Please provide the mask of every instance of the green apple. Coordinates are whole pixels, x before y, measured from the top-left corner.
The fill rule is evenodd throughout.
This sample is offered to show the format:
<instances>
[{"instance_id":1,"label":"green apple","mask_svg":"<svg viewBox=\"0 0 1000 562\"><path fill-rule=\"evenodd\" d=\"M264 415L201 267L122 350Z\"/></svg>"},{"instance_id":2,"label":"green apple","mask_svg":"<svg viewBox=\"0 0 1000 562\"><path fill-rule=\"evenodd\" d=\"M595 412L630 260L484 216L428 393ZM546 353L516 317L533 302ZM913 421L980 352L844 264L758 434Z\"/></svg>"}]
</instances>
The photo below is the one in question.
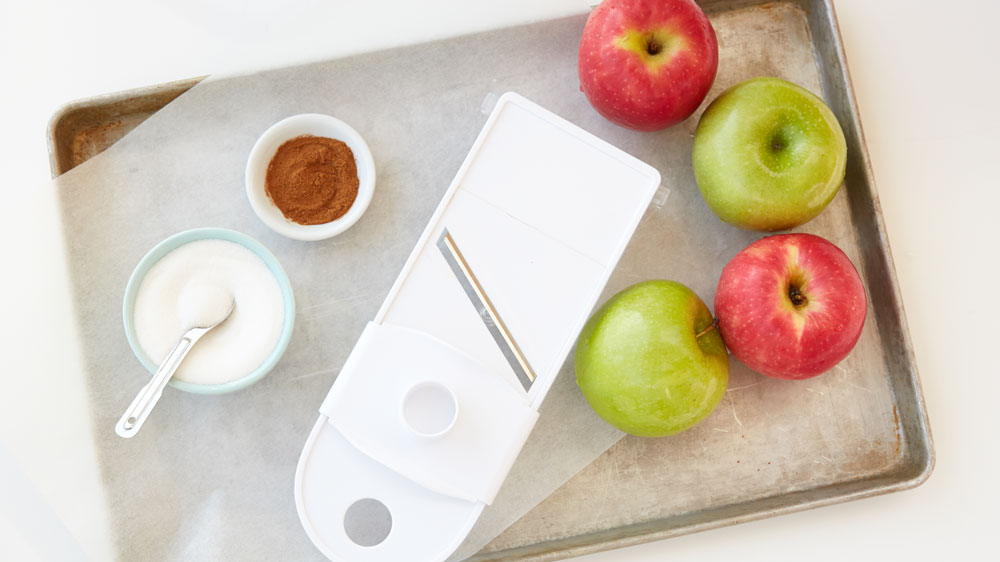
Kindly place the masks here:
<instances>
[{"instance_id":1,"label":"green apple","mask_svg":"<svg viewBox=\"0 0 1000 562\"><path fill-rule=\"evenodd\" d=\"M693 165L696 181L708 205L721 220L742 228L766 231L783 230L805 223L818 215L834 197L844 178L847 149L844 134L834 114L819 97L793 83L777 78L754 78L733 86L713 101L703 114L698 124L693 147Z\"/></svg>"},{"instance_id":2,"label":"green apple","mask_svg":"<svg viewBox=\"0 0 1000 562\"><path fill-rule=\"evenodd\" d=\"M717 406L725 391L728 379L728 354L708 308L692 290L677 282L654 280L636 284L615 295L593 314L579 336L575 356L576 381L589 404L608 423L630 434L651 437L673 434L689 428L705 417Z\"/></svg>"}]
</instances>

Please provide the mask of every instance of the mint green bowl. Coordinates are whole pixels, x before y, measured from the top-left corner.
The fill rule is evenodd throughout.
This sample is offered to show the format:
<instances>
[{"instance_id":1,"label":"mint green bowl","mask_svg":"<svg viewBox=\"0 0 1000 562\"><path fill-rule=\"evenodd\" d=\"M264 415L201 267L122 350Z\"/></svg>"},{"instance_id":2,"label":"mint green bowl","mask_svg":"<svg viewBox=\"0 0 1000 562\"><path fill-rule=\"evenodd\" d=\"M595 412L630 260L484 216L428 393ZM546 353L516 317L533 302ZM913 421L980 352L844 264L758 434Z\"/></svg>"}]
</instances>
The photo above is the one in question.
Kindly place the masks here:
<instances>
[{"instance_id":1,"label":"mint green bowl","mask_svg":"<svg viewBox=\"0 0 1000 562\"><path fill-rule=\"evenodd\" d=\"M143 279L152 266L174 249L191 242L206 239L217 239L237 243L249 249L262 260L274 276L280 287L284 303L284 325L275 348L260 366L243 377L229 382L217 384L199 384L173 379L168 383L178 390L201 394L223 394L243 389L264 377L277 363L286 349L293 329L295 312L294 298L287 275L275 257L258 241L242 233L222 228L198 228L177 233L159 243L142 258L128 280L123 300L123 323L128 342L133 352L143 366L152 374L158 367L141 348L136 337L134 323L134 307L137 294Z\"/></svg>"}]
</instances>

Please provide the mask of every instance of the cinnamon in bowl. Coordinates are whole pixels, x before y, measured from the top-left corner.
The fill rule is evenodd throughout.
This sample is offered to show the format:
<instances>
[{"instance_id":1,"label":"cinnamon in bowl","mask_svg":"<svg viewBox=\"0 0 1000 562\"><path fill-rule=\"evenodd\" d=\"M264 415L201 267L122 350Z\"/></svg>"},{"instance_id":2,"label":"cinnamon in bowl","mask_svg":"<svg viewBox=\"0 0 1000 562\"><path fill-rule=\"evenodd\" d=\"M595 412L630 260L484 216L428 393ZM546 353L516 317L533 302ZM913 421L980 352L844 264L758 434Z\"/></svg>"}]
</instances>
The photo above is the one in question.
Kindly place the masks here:
<instances>
[{"instance_id":1,"label":"cinnamon in bowl","mask_svg":"<svg viewBox=\"0 0 1000 562\"><path fill-rule=\"evenodd\" d=\"M257 140L248 157L246 171L246 192L253 211L268 227L280 234L296 240L311 241L323 240L342 233L358 222L373 199L376 171L371 151L361 135L346 123L329 115L317 114L299 114L285 118L269 127Z\"/></svg>"},{"instance_id":2,"label":"cinnamon in bowl","mask_svg":"<svg viewBox=\"0 0 1000 562\"><path fill-rule=\"evenodd\" d=\"M288 220L304 225L324 224L338 219L346 214L357 198L360 182L353 152L347 144L339 140L321 136L303 135L289 140L280 145L268 164L265 177L265 193Z\"/></svg>"}]
</instances>

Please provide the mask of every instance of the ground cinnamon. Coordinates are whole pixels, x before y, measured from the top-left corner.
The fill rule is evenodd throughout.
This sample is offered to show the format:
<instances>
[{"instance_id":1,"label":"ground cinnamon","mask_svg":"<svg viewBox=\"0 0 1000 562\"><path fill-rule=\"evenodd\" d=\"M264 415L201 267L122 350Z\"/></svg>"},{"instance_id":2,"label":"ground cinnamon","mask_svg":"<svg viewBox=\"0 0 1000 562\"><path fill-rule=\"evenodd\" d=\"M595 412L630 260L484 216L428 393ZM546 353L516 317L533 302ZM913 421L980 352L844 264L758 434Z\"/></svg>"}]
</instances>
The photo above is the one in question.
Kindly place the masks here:
<instances>
[{"instance_id":1,"label":"ground cinnamon","mask_svg":"<svg viewBox=\"0 0 1000 562\"><path fill-rule=\"evenodd\" d=\"M295 223L306 225L322 224L333 221L347 213L357 197L359 180L353 152L344 142L332 138L313 136L300 136L287 141L280 146L268 165L265 178L265 191L284 216Z\"/></svg>"}]
</instances>

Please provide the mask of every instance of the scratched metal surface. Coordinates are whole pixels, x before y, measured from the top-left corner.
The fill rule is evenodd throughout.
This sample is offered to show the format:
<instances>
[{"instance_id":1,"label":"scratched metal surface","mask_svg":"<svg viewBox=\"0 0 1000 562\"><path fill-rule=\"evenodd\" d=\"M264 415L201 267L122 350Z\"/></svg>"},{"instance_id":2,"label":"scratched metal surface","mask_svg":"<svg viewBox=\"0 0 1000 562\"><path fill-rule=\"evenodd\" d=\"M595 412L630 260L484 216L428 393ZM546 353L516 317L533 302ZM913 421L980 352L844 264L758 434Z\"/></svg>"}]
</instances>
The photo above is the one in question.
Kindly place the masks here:
<instances>
[{"instance_id":1,"label":"scratched metal surface","mask_svg":"<svg viewBox=\"0 0 1000 562\"><path fill-rule=\"evenodd\" d=\"M869 292L870 311L859 345L841 365L819 378L798 382L772 380L754 373L732 359L729 389L720 407L700 425L680 435L659 439L624 438L484 548L473 560L554 560L916 486L928 476L933 465L933 451L909 337L834 15L829 1L760 2L717 0L703 3L719 34L720 70L709 99L743 79L762 75L781 76L822 95L838 115L848 141L849 154L846 184L826 212L798 230L820 234L840 245L859 267ZM611 127L590 110L552 99L547 106L659 168L671 192L664 206L650 208L608 287L605 297L638 280L661 277L683 281L711 303L718 273L731 255L760 236L719 224L700 200L690 167L690 145L698 114L669 132L639 135ZM58 175L102 150L198 80L70 103L53 118L50 130L53 175ZM583 19L562 24L562 36L572 42ZM562 376L573 376L570 363Z\"/></svg>"}]
</instances>

